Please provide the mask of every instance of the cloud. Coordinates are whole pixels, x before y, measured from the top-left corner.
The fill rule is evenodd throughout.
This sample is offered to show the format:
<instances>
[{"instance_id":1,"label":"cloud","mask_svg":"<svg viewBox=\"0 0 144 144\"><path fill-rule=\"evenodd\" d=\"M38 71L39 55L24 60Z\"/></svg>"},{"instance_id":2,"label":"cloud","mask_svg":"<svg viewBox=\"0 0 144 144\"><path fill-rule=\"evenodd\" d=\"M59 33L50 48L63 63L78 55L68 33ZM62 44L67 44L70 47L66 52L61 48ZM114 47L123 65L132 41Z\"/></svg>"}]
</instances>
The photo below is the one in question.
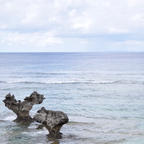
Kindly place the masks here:
<instances>
[{"instance_id":1,"label":"cloud","mask_svg":"<svg viewBox=\"0 0 144 144\"><path fill-rule=\"evenodd\" d=\"M125 40L127 41L120 42L117 44L121 44L129 46L144 46L144 41L136 40Z\"/></svg>"},{"instance_id":2,"label":"cloud","mask_svg":"<svg viewBox=\"0 0 144 144\"><path fill-rule=\"evenodd\" d=\"M120 29L118 28L110 27L108 30L109 33L112 34L121 34L128 33L128 29Z\"/></svg>"},{"instance_id":3,"label":"cloud","mask_svg":"<svg viewBox=\"0 0 144 144\"><path fill-rule=\"evenodd\" d=\"M67 44L67 39L62 37L65 35L72 38L68 41L73 43L73 41L78 42L76 39L79 35L89 37L96 35L101 37L101 43L107 43L106 37L108 37L109 43L113 47L112 45L120 41L115 41L113 37L119 38L123 36L127 42L132 39L126 38L126 35L138 35L144 33L144 0L123 0L119 1L113 0L20 0L0 0L0 29L1 35L0 39L1 43L0 47L12 46L29 47L39 47L40 50L42 47L46 47L50 45L57 46L55 45L60 45L67 48ZM91 40L86 39L82 41L87 41L87 47L89 46L94 47L97 43L98 37L95 37L95 39ZM99 47L105 46L104 44L98 43ZM95 50L97 51L97 47ZM67 50L69 51L68 47Z\"/></svg>"},{"instance_id":4,"label":"cloud","mask_svg":"<svg viewBox=\"0 0 144 144\"><path fill-rule=\"evenodd\" d=\"M88 32L90 30L92 23L92 19L90 19L88 15L86 14L88 13L83 12L83 13L79 15L77 11L75 9L71 11L70 14L71 18L70 16L70 21L73 29L80 30L82 32Z\"/></svg>"},{"instance_id":5,"label":"cloud","mask_svg":"<svg viewBox=\"0 0 144 144\"><path fill-rule=\"evenodd\" d=\"M136 18L137 13L143 16L144 10L139 10L138 7L141 4L143 4L142 0L123 0L119 1L111 0L102 0L104 1L98 0L60 0L62 1L56 0L22 0L21 2L18 0L0 0L0 13L1 25L8 25L8 29L21 29L25 28L28 30L34 28L39 30L44 29L49 29L53 30L55 29L59 32L65 32L70 33L80 31L78 32L97 33L106 33L114 27L116 33L118 29L123 31L123 30L128 31L132 31L135 24L131 22ZM137 28L139 26L136 24Z\"/></svg>"},{"instance_id":6,"label":"cloud","mask_svg":"<svg viewBox=\"0 0 144 144\"><path fill-rule=\"evenodd\" d=\"M59 31L67 31L67 33L71 33L72 30L81 32L86 31L87 33L96 32L94 33L101 32L105 32L107 31L107 27L117 27L117 25L120 29L125 24L124 21L126 18L125 14L119 13L120 12L124 10L125 12L127 8L125 5L125 0L122 0L121 3L117 2L117 3L113 0L106 1L106 0L102 1L98 0L60 0L62 1L56 0L30 0L32 1L26 0L22 0L21 2L17 0L4 0L6 1L1 0L0 5L0 13L1 13L0 17L3 21L2 25L3 24L8 24L10 29L11 28L17 28L22 29L25 27L28 29L35 28L39 29L43 28L56 29ZM123 22L124 24L121 23Z\"/></svg>"},{"instance_id":7,"label":"cloud","mask_svg":"<svg viewBox=\"0 0 144 144\"><path fill-rule=\"evenodd\" d=\"M62 39L58 37L55 36L53 32L42 32L26 33L11 32L3 33L5 32L1 32L0 35L0 37L2 37L1 41L0 39L0 44L1 44L13 47L19 46L22 47L45 47L55 45L59 45L63 43Z\"/></svg>"},{"instance_id":8,"label":"cloud","mask_svg":"<svg viewBox=\"0 0 144 144\"><path fill-rule=\"evenodd\" d=\"M144 1L142 0L128 0L128 6L134 8L136 7L140 8L141 6L141 9L144 5Z\"/></svg>"}]
</instances>

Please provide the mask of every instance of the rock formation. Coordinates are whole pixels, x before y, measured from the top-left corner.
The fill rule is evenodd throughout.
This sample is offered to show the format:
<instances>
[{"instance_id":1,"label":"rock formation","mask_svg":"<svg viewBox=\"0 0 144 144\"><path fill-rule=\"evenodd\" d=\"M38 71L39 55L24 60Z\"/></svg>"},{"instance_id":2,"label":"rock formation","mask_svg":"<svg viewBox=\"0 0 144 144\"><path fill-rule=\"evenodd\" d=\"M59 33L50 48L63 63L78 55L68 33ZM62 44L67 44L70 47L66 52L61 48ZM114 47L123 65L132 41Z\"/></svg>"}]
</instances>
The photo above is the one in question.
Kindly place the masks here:
<instances>
[{"instance_id":1,"label":"rock formation","mask_svg":"<svg viewBox=\"0 0 144 144\"><path fill-rule=\"evenodd\" d=\"M49 133L48 137L51 138L60 138L62 137L62 133L60 133L60 130L63 125L67 123L68 123L69 120L66 114L60 111L58 111L46 110L43 106L41 109L36 112L38 113L34 116L34 120L38 122L43 124L44 128L45 126L46 128L49 132Z\"/></svg>"},{"instance_id":2,"label":"rock formation","mask_svg":"<svg viewBox=\"0 0 144 144\"><path fill-rule=\"evenodd\" d=\"M36 92L33 92L30 96L25 98L24 101L16 100L14 95L11 95L10 93L6 95L5 99L2 101L4 102L6 107L14 112L17 116L17 117L14 121L19 123L29 125L31 122L36 121L42 124L37 127L40 128L45 127L49 132L48 138L54 138L58 139L62 137L62 133L60 131L61 127L69 121L68 116L64 113L60 111L57 111L47 110L43 107L39 110L37 112L33 119L29 114L29 113L32 108L34 104L40 104L43 102L44 98L44 96Z\"/></svg>"},{"instance_id":3,"label":"rock formation","mask_svg":"<svg viewBox=\"0 0 144 144\"><path fill-rule=\"evenodd\" d=\"M17 116L17 118L13 121L18 122L23 124L27 124L33 122L33 118L29 115L29 113L32 108L34 104L41 104L43 102L44 98L44 96L36 92L33 92L30 96L25 98L23 102L22 103L19 99L18 102L15 98L15 96L10 94L10 93L6 95L5 99L2 101L4 102L6 107L8 107L8 109L12 110Z\"/></svg>"}]
</instances>

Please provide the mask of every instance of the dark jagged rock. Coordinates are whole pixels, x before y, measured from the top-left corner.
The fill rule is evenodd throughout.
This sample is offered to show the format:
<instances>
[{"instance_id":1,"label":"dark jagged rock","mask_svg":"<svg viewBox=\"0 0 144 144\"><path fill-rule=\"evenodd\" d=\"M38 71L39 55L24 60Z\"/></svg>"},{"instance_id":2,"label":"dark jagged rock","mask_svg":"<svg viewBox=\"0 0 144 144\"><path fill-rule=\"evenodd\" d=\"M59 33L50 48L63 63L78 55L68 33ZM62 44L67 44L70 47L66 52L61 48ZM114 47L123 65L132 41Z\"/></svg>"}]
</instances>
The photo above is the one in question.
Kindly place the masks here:
<instances>
[{"instance_id":1,"label":"dark jagged rock","mask_svg":"<svg viewBox=\"0 0 144 144\"><path fill-rule=\"evenodd\" d=\"M10 94L10 93L6 95L5 99L2 101L4 102L6 107L14 112L17 116L17 118L13 121L21 123L26 124L33 122L33 118L29 115L29 113L32 108L34 104L41 104L43 102L44 96L36 92L33 92L30 96L25 98L23 102L22 103L19 99L18 102L15 98L15 96Z\"/></svg>"},{"instance_id":2,"label":"dark jagged rock","mask_svg":"<svg viewBox=\"0 0 144 144\"><path fill-rule=\"evenodd\" d=\"M58 139L62 137L62 133L60 133L60 130L63 125L67 123L68 123L69 120L66 114L60 111L58 111L46 110L43 106L41 109L36 112L38 113L34 116L34 120L38 122L43 124L44 128L45 126L49 132L49 133L48 137L51 138L58 138Z\"/></svg>"}]
</instances>

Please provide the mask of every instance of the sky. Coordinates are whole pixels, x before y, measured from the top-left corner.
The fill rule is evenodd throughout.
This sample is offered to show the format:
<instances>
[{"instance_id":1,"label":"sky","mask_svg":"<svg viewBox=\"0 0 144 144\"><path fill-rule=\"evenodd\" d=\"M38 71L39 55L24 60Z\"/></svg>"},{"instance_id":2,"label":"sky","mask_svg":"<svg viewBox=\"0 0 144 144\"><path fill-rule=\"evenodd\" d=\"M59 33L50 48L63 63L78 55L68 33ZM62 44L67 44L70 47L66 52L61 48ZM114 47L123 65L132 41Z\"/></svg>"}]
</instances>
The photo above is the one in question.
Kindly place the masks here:
<instances>
[{"instance_id":1,"label":"sky","mask_svg":"<svg viewBox=\"0 0 144 144\"><path fill-rule=\"evenodd\" d=\"M144 0L0 0L0 52L88 52L105 52L110 51L123 52L144 52Z\"/></svg>"}]
</instances>

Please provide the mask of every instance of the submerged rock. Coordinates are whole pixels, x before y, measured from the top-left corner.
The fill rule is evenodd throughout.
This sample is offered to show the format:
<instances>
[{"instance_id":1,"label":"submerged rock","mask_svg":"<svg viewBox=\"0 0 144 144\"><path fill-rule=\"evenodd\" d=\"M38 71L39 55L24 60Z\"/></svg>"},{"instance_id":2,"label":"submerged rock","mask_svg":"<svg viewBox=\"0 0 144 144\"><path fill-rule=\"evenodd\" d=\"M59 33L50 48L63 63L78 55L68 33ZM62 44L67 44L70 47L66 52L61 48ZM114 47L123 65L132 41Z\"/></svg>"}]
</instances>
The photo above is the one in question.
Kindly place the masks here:
<instances>
[{"instance_id":1,"label":"submerged rock","mask_svg":"<svg viewBox=\"0 0 144 144\"><path fill-rule=\"evenodd\" d=\"M33 118L29 115L29 113L32 108L34 104L41 104L43 102L44 98L44 96L34 91L30 96L25 98L24 101L21 102L20 100L16 100L14 95L11 95L10 93L6 95L5 99L2 101L4 102L6 107L14 112L17 116L17 118L13 121L21 123L26 124L33 122Z\"/></svg>"},{"instance_id":2,"label":"submerged rock","mask_svg":"<svg viewBox=\"0 0 144 144\"><path fill-rule=\"evenodd\" d=\"M60 130L63 125L67 123L68 123L69 120L67 115L64 113L60 111L58 111L46 110L43 106L41 109L36 112L38 113L34 116L34 120L38 122L43 124L43 125L49 132L48 137L51 138L60 138L62 137L62 133L60 133Z\"/></svg>"}]
</instances>

